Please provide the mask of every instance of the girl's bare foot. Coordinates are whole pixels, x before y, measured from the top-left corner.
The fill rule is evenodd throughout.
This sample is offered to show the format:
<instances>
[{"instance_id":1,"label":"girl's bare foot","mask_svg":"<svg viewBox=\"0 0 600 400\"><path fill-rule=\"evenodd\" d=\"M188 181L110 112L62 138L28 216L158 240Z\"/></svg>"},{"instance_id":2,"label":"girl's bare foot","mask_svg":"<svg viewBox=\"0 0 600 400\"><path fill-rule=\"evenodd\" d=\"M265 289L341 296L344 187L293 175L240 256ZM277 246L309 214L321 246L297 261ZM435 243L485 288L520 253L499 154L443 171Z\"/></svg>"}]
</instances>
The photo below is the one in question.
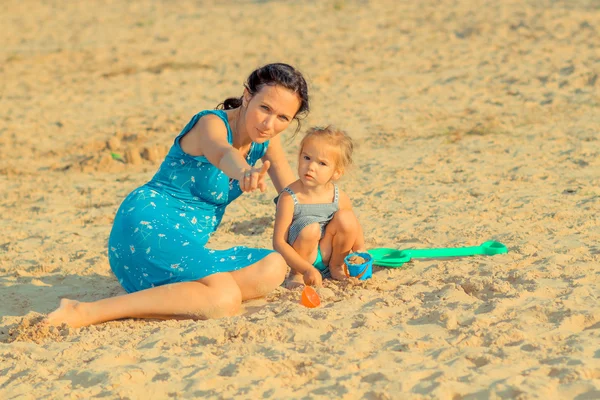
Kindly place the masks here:
<instances>
[{"instance_id":1,"label":"girl's bare foot","mask_svg":"<svg viewBox=\"0 0 600 400\"><path fill-rule=\"evenodd\" d=\"M290 271L289 275L286 279L283 284L284 287L291 290L300 287L304 286L304 280L302 275L301 274Z\"/></svg>"},{"instance_id":2,"label":"girl's bare foot","mask_svg":"<svg viewBox=\"0 0 600 400\"><path fill-rule=\"evenodd\" d=\"M342 266L334 267L330 266L330 271L331 277L335 280L345 280L348 276L346 272L345 264L340 265Z\"/></svg>"},{"instance_id":3,"label":"girl's bare foot","mask_svg":"<svg viewBox=\"0 0 600 400\"><path fill-rule=\"evenodd\" d=\"M59 326L65 323L70 327L76 328L89 325L83 307L85 303L81 303L78 301L66 299L61 299L59 307L54 311L48 314L48 315L44 322L52 325Z\"/></svg>"}]
</instances>

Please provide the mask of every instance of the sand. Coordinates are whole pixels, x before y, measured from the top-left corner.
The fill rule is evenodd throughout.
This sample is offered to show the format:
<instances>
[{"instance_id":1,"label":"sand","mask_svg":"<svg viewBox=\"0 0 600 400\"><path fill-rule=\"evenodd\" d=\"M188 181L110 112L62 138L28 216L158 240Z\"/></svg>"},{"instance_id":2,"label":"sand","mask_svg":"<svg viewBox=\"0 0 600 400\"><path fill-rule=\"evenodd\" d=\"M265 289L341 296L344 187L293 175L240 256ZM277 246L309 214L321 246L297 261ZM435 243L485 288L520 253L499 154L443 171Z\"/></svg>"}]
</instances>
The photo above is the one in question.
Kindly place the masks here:
<instances>
[{"instance_id":1,"label":"sand","mask_svg":"<svg viewBox=\"0 0 600 400\"><path fill-rule=\"evenodd\" d=\"M297 398L600 399L600 96L600 8L596 0L420 1L178 1L84 2L5 0L0 5L0 350L0 398ZM244 79L257 65L281 60L299 67L309 79L313 111L303 126L333 123L347 130L357 142L355 165L340 184L351 196L366 233L368 247L417 248L471 246L493 239L508 245L508 255L413 261L398 269L375 267L372 280L325 283L318 309L300 306L300 290L278 289L266 298L246 303L240 316L212 321L121 320L81 329L39 327L38 321L65 297L90 301L124 293L107 265L106 244L115 211L128 192L150 179L173 139L193 114L241 92ZM271 247L274 188L233 204L211 243L216 249L239 245ZM294 162L298 141L289 131L284 135L290 162Z\"/></svg>"}]
</instances>

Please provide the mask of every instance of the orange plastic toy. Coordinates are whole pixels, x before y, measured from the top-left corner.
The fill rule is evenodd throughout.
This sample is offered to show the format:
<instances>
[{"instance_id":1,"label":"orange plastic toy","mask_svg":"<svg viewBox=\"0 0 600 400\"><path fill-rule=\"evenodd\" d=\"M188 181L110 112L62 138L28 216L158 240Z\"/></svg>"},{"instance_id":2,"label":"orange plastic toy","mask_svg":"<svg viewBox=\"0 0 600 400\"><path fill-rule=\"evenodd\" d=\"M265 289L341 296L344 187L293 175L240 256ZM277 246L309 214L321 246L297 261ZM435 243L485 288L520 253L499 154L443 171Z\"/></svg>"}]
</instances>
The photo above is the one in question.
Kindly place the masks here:
<instances>
[{"instance_id":1,"label":"orange plastic toy","mask_svg":"<svg viewBox=\"0 0 600 400\"><path fill-rule=\"evenodd\" d=\"M314 308L320 305L321 303L320 299L317 293L313 288L309 286L305 286L302 292L301 299L301 304L309 308Z\"/></svg>"}]
</instances>

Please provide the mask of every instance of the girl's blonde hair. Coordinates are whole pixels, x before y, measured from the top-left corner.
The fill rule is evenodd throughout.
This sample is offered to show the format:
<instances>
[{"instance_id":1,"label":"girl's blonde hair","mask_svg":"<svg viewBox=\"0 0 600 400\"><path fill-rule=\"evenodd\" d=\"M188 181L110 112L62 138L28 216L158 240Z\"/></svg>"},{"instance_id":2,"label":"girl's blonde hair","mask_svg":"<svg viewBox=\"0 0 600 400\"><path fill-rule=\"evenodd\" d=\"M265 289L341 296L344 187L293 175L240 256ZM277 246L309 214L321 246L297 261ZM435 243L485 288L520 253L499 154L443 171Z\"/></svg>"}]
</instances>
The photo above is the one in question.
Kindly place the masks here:
<instances>
[{"instance_id":1,"label":"girl's blonde hair","mask_svg":"<svg viewBox=\"0 0 600 400\"><path fill-rule=\"evenodd\" d=\"M313 139L320 139L324 140L338 150L336 160L336 167L342 170L344 170L352 164L352 155L354 147L353 141L346 132L338 129L331 125L324 127L312 127L308 129L300 144L300 153L301 153L307 141Z\"/></svg>"}]
</instances>

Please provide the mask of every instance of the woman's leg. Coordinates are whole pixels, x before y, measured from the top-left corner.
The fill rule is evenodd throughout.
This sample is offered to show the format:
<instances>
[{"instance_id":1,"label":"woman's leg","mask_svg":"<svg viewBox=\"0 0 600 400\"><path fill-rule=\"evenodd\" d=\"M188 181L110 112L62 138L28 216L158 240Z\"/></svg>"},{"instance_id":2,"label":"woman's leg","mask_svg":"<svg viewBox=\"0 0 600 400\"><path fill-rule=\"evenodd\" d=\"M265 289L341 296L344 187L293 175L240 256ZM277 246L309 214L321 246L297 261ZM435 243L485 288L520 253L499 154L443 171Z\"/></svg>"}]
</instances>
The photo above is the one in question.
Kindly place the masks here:
<instances>
[{"instance_id":1,"label":"woman's leg","mask_svg":"<svg viewBox=\"0 0 600 400\"><path fill-rule=\"evenodd\" d=\"M362 229L354 213L350 210L339 210L328 224L324 236L321 240L320 245L322 255L324 263L329 266L330 272L333 278L340 280L346 277L343 266L344 258L352 251L364 251L365 244Z\"/></svg>"},{"instance_id":2,"label":"woman's leg","mask_svg":"<svg viewBox=\"0 0 600 400\"><path fill-rule=\"evenodd\" d=\"M231 273L218 273L196 281L170 284L93 302L81 302L65 299L61 300L59 308L48 315L47 322L53 325L58 325L65 323L72 327L80 327L123 318L189 319L200 319L217 318L234 315L238 312L241 306L242 296L240 288Z\"/></svg>"},{"instance_id":3,"label":"woman's leg","mask_svg":"<svg viewBox=\"0 0 600 400\"><path fill-rule=\"evenodd\" d=\"M245 268L231 272L231 276L233 277L237 284L241 293L242 300L247 300L262 297L269 293L282 284L285 278L287 267L285 260L279 253L272 253L259 261Z\"/></svg>"}]
</instances>

